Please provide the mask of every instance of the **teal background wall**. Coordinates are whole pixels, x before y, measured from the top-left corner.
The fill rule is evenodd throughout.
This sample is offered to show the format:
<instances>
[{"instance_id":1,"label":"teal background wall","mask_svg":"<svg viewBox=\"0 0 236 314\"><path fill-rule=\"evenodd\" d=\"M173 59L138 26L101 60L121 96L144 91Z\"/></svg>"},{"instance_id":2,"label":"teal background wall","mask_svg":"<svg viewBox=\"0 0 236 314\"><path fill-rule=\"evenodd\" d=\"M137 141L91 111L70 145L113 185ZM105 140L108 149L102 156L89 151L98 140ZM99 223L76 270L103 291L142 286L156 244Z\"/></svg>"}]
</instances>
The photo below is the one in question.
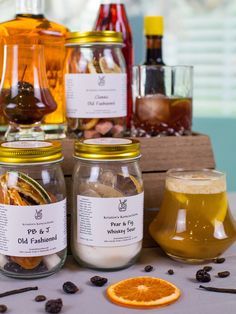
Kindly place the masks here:
<instances>
[{"instance_id":1,"label":"teal background wall","mask_svg":"<svg viewBox=\"0 0 236 314\"><path fill-rule=\"evenodd\" d=\"M235 163L236 157L236 144L235 140L236 128L236 118L207 118L194 117L193 122L193 129L194 131L206 134L210 136L213 148L216 164L217 169L226 172L227 176L227 181L228 191L236 191L236 167Z\"/></svg>"}]
</instances>

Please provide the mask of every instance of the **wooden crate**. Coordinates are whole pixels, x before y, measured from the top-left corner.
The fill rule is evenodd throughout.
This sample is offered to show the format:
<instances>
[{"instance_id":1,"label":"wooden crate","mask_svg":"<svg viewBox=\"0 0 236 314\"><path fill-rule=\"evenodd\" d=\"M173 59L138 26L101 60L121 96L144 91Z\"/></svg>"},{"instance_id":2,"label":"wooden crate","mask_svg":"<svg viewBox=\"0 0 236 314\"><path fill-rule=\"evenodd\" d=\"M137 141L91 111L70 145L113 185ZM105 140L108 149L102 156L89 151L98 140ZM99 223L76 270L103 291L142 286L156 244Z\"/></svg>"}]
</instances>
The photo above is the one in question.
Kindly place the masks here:
<instances>
[{"instance_id":1,"label":"wooden crate","mask_svg":"<svg viewBox=\"0 0 236 314\"><path fill-rule=\"evenodd\" d=\"M141 145L142 158L140 163L144 181L145 208L144 221L144 247L151 247L157 245L151 238L148 232L148 226L156 214L161 202L164 188L165 176L167 170L173 168L199 169L206 168L215 169L215 164L213 152L210 139L207 135L197 134L191 135L193 136L171 137L139 138ZM64 158L63 169L67 185L68 199L68 220L70 220L71 204L71 187L72 181L71 176L75 162L73 155L73 140L67 139L62 141Z\"/></svg>"}]
</instances>

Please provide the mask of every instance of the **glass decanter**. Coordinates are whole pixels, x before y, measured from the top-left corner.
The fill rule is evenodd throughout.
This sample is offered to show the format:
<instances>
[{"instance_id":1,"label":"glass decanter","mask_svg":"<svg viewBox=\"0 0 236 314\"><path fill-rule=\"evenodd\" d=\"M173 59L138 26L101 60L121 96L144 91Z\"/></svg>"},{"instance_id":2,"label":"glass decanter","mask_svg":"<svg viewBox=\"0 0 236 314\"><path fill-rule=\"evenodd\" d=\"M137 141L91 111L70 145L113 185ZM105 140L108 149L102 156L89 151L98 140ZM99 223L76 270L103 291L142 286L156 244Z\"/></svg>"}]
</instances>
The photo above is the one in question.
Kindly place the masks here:
<instances>
[{"instance_id":1,"label":"glass decanter","mask_svg":"<svg viewBox=\"0 0 236 314\"><path fill-rule=\"evenodd\" d=\"M31 139L40 140L45 138L45 134L41 126L41 121L46 115L55 111L57 107L56 103L49 89L46 75L43 46L39 45L4 45L4 51L3 70L2 79L0 87L0 106L3 113L9 122L9 125L5 135L6 140L27 140Z\"/></svg>"}]
</instances>

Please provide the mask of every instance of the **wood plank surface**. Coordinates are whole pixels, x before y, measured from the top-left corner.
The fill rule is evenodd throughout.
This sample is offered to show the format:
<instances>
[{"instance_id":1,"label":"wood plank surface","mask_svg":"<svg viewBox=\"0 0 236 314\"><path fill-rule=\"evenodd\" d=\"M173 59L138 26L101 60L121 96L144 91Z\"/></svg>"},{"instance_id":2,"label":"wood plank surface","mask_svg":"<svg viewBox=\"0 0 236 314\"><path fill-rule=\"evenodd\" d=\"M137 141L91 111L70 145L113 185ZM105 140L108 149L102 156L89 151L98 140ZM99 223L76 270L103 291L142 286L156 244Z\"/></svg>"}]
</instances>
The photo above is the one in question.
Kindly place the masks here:
<instances>
[{"instance_id":1,"label":"wood plank surface","mask_svg":"<svg viewBox=\"0 0 236 314\"><path fill-rule=\"evenodd\" d=\"M177 168L182 167L190 169L213 168L215 167L213 152L210 140L208 136L199 134L199 135L176 137L170 137L137 138L141 141L141 149L142 157L140 161L142 172L146 172L165 171L171 168ZM64 175L72 175L74 165L76 160L73 156L74 149L73 151L74 140L66 139L62 141L64 159L63 166Z\"/></svg>"}]
</instances>

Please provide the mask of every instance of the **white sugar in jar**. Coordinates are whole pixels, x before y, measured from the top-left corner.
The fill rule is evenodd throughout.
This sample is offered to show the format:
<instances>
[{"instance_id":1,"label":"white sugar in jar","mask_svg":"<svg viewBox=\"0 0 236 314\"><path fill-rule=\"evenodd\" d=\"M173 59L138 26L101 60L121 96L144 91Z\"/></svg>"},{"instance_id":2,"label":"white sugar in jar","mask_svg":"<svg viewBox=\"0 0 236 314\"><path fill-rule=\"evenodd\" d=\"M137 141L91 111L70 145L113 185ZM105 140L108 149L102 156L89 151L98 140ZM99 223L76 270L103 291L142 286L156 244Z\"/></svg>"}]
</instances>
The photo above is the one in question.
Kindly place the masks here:
<instances>
[{"instance_id":1,"label":"white sugar in jar","mask_svg":"<svg viewBox=\"0 0 236 314\"><path fill-rule=\"evenodd\" d=\"M113 138L79 140L75 142L75 156L77 160L73 176L73 200L72 225L72 251L75 258L81 265L92 268L104 270L112 270L124 268L133 264L137 259L140 253L142 247L143 229L143 204L144 198L142 176L138 162L140 158L140 145L137 140Z\"/></svg>"}]
</instances>

